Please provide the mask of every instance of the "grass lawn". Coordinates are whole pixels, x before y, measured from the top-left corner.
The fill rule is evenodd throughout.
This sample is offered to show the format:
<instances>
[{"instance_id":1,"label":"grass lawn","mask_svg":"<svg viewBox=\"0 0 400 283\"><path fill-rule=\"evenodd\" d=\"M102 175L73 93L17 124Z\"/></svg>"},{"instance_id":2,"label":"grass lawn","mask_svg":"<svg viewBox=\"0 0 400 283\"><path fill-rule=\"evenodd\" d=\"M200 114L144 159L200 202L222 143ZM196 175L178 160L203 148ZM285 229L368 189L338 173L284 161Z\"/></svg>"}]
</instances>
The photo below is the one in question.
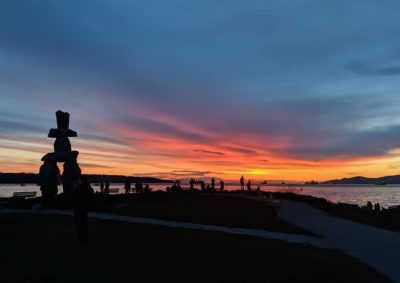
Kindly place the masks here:
<instances>
[{"instance_id":1,"label":"grass lawn","mask_svg":"<svg viewBox=\"0 0 400 283\"><path fill-rule=\"evenodd\" d=\"M0 283L11 282L129 282L390 282L384 276L351 257L337 251L320 249L302 245L286 243L282 241L270 240L212 232L188 230L108 221L89 220L89 234L90 244L87 248L73 245L75 236L72 217L43 215L0 215L0 238L1 248L0 257Z\"/></svg>"},{"instance_id":2,"label":"grass lawn","mask_svg":"<svg viewBox=\"0 0 400 283\"><path fill-rule=\"evenodd\" d=\"M188 193L184 194L177 194L169 193L155 192L147 195L119 195L109 196L109 200L116 204L122 204L125 206L119 207L114 207L102 204L94 209L98 211L127 215L156 218L176 221L217 225L246 228L259 229L278 232L313 235L303 229L283 221L277 217L275 208L268 206L264 203L257 201L225 195L192 194Z\"/></svg>"}]
</instances>

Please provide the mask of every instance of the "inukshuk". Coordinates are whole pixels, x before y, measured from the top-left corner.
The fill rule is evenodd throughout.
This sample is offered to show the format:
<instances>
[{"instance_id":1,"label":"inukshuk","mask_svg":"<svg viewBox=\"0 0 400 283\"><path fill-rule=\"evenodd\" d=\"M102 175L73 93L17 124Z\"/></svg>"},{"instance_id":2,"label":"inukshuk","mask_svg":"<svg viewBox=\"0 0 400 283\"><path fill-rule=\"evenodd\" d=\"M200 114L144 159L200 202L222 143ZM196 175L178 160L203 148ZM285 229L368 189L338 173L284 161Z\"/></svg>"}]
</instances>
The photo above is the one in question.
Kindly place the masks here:
<instances>
[{"instance_id":1,"label":"inukshuk","mask_svg":"<svg viewBox=\"0 0 400 283\"><path fill-rule=\"evenodd\" d=\"M48 136L50 138L55 138L54 147L54 152L47 154L40 159L44 162L40 169L39 177L40 179L39 184L41 187L43 201L48 203L54 200L58 190L57 188L60 172L57 166L57 162L64 162L64 170L62 175L63 185L63 193L68 194L72 193L76 187L81 174L81 170L77 162L77 159L79 152L71 150L71 145L69 137L77 137L77 133L69 128L69 113L60 111L56 111L57 125L57 129L50 129Z\"/></svg>"}]
</instances>

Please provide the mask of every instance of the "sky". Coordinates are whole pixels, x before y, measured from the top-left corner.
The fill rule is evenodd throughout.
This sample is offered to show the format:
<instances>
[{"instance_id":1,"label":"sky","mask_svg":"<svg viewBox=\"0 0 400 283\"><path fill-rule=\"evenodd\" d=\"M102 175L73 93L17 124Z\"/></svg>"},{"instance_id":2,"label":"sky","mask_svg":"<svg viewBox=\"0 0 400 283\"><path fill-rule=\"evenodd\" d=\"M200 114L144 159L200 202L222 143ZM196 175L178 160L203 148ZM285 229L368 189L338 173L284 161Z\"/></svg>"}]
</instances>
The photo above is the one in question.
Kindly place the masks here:
<instances>
[{"instance_id":1,"label":"sky","mask_svg":"<svg viewBox=\"0 0 400 283\"><path fill-rule=\"evenodd\" d=\"M398 14L400 2L396 0L345 0L327 1L309 0L287 1L183 0L179 1L149 0L144 1L58 0L1 0L0 6L0 172L38 172L41 157L52 150L54 140L47 138L48 129L56 127L55 112L60 109L71 114L71 128L78 132L78 138L71 138L72 148L79 151L79 163L85 173L116 174L169 178L212 177L237 180L242 174L251 179L270 180L323 180L361 175L373 177L400 174L400 20Z\"/></svg>"}]
</instances>

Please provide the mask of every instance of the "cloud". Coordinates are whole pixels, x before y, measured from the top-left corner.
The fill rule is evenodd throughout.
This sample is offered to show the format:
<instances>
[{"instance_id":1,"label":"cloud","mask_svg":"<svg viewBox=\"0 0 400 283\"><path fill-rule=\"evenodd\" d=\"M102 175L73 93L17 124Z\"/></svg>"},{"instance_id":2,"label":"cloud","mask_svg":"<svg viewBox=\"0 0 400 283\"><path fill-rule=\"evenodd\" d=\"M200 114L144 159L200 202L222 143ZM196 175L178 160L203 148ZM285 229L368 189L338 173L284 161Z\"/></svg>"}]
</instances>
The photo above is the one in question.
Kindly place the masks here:
<instances>
[{"instance_id":1,"label":"cloud","mask_svg":"<svg viewBox=\"0 0 400 283\"><path fill-rule=\"evenodd\" d=\"M223 175L225 174L221 172L207 171L185 170L171 170L173 171L159 172L148 172L142 173L144 177L145 176L150 176L160 178L170 178L174 179L179 178L198 178L207 177L211 175Z\"/></svg>"},{"instance_id":2,"label":"cloud","mask_svg":"<svg viewBox=\"0 0 400 283\"><path fill-rule=\"evenodd\" d=\"M46 132L45 128L41 127L40 126L31 124L31 122L26 119L23 123L23 121L18 121L12 120L0 119L0 129L3 133L6 132L12 132L16 133L20 132L31 133L35 133Z\"/></svg>"},{"instance_id":3,"label":"cloud","mask_svg":"<svg viewBox=\"0 0 400 283\"><path fill-rule=\"evenodd\" d=\"M400 65L385 66L381 67L377 67L369 66L360 62L352 62L348 64L348 69L357 73L361 75L372 75L391 76L400 75Z\"/></svg>"},{"instance_id":4,"label":"cloud","mask_svg":"<svg viewBox=\"0 0 400 283\"><path fill-rule=\"evenodd\" d=\"M196 149L192 151L202 153L208 154L215 155L224 155L224 153L222 152L212 151L206 150Z\"/></svg>"},{"instance_id":5,"label":"cloud","mask_svg":"<svg viewBox=\"0 0 400 283\"><path fill-rule=\"evenodd\" d=\"M160 0L110 3L91 0L72 4L68 1L17 1L5 0L0 3L0 35L2 39L0 50L0 126L2 138L31 141L47 134L48 128L55 126L54 112L60 108L71 112L71 127L78 131L79 138L72 143L81 150L80 158L88 158L83 163L109 166L144 172L164 170L176 175L172 169L196 167L197 173L274 166L287 168L290 162L303 168L326 160L345 157L351 159L366 156L383 156L397 145L400 107L398 75L400 71L398 30L399 26L397 11L400 5L398 1L335 1L327 4L316 0L291 2L287 1L199 1L166 3Z\"/></svg>"},{"instance_id":6,"label":"cloud","mask_svg":"<svg viewBox=\"0 0 400 283\"><path fill-rule=\"evenodd\" d=\"M82 167L93 168L105 168L109 169L110 168L115 168L113 167L100 164L86 163L80 163L81 168Z\"/></svg>"}]
</instances>

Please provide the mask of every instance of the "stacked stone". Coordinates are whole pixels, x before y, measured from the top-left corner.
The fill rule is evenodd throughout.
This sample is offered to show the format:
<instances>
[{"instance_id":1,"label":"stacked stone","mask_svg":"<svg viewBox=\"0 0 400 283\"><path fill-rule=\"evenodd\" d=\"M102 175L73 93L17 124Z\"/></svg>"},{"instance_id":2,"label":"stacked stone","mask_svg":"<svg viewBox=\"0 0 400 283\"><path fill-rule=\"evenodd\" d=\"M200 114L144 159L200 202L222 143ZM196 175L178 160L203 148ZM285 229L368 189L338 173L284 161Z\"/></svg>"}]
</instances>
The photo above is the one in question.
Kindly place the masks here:
<instances>
[{"instance_id":1,"label":"stacked stone","mask_svg":"<svg viewBox=\"0 0 400 283\"><path fill-rule=\"evenodd\" d=\"M57 166L57 162L64 162L64 170L62 175L63 183L63 192L66 194L71 194L75 189L81 176L81 170L77 162L77 159L79 152L71 150L71 145L69 137L77 137L77 133L69 128L69 120L70 116L69 113L58 110L56 113L57 123L57 129L50 129L48 136L50 138L55 138L54 147L54 152L46 154L41 160L45 163L41 166L39 175L42 194L44 200L50 201L54 199L57 193L57 186L59 174L59 170Z\"/></svg>"}]
</instances>

